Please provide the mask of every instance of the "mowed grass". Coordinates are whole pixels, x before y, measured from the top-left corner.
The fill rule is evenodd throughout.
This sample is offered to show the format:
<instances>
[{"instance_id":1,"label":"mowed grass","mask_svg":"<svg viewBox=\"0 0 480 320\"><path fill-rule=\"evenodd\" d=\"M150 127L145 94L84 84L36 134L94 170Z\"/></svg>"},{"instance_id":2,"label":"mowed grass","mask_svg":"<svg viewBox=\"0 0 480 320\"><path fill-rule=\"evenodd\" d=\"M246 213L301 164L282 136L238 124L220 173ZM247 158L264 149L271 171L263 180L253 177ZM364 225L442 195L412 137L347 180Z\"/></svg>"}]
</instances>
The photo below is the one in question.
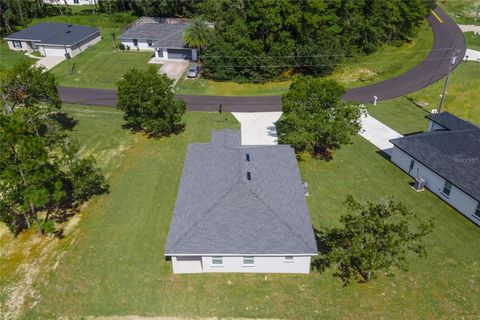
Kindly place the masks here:
<instances>
[{"instance_id":1,"label":"mowed grass","mask_svg":"<svg viewBox=\"0 0 480 320\"><path fill-rule=\"evenodd\" d=\"M110 194L95 199L83 212L78 228L64 239L58 253L60 263L56 269L42 274L35 286L40 294L35 305L24 316L28 319L70 317L138 315L142 316L229 317L250 317L304 319L475 319L480 312L480 252L476 245L480 239L480 229L428 191L417 193L410 188L410 178L378 153L371 144L359 137L336 153L333 161L326 162L309 159L299 162L302 178L309 183L308 206L314 225L318 227L335 225L345 210L343 202L348 193L362 200L378 200L391 195L404 202L423 218L435 217L435 231L427 240L429 255L427 259L414 259L409 272L390 277L383 274L369 284L356 284L346 287L328 271L322 274L314 272L308 275L217 274L172 275L171 262L163 260L165 242L173 210L187 145L194 142L209 142L211 130L240 127L230 115L214 113L186 113L187 130L181 135L155 140L121 130L121 114L113 109L81 106L67 106L66 111L81 122L72 134L81 140L82 151L96 154L105 165L111 187ZM29 307L34 301L27 301Z\"/></svg>"},{"instance_id":2,"label":"mowed grass","mask_svg":"<svg viewBox=\"0 0 480 320\"><path fill-rule=\"evenodd\" d=\"M335 67L335 71L327 77L336 80L348 88L366 85L378 82L400 75L426 58L433 45L433 35L430 28L426 22L421 27L416 37L410 42L398 47L394 46L386 45L381 48L376 52L370 55L364 55L348 59ZM214 81L201 78L195 79L184 79L177 84L177 91L182 94L201 95L210 95L233 96L239 95L246 96L258 96L281 95L287 92L290 85L293 79L289 81L268 81L264 83L238 83L227 81Z\"/></svg>"},{"instance_id":3,"label":"mowed grass","mask_svg":"<svg viewBox=\"0 0 480 320\"><path fill-rule=\"evenodd\" d=\"M480 51L480 35L477 35L473 32L465 32L464 35L466 40L467 46L467 48L475 50Z\"/></svg>"},{"instance_id":4,"label":"mowed grass","mask_svg":"<svg viewBox=\"0 0 480 320\"><path fill-rule=\"evenodd\" d=\"M437 3L446 13L450 15L456 23L461 24L467 24L480 25L480 18L475 22L474 20L478 4L478 0L444 0L440 1L437 1Z\"/></svg>"},{"instance_id":5,"label":"mowed grass","mask_svg":"<svg viewBox=\"0 0 480 320\"><path fill-rule=\"evenodd\" d=\"M36 60L32 58L25 56L23 52L14 51L9 49L8 46L7 42L1 39L0 44L0 68L9 68L16 64L21 62L26 61L32 64L36 62Z\"/></svg>"},{"instance_id":6,"label":"mowed grass","mask_svg":"<svg viewBox=\"0 0 480 320\"><path fill-rule=\"evenodd\" d=\"M88 49L74 57L70 61L70 67L74 71L70 71L68 62L64 61L51 70L58 80L60 85L65 86L98 88L103 89L116 89L116 84L127 71L131 68L135 68L144 70L151 66L147 63L154 54L151 52L144 52L113 50L111 33L115 33L117 38L120 34L122 29L137 18L128 13L115 13L110 16L109 14L85 15L58 16L39 19L35 19L32 24L39 22L67 22L75 24L97 27L101 29L102 40ZM156 69L160 65L154 65Z\"/></svg>"},{"instance_id":7,"label":"mowed grass","mask_svg":"<svg viewBox=\"0 0 480 320\"><path fill-rule=\"evenodd\" d=\"M462 62L451 74L444 104L444 111L448 111L467 120L480 125L480 63L474 62ZM424 109L430 112L433 108L438 110L445 81L443 79L424 89L408 95L409 98L418 103L429 103Z\"/></svg>"}]
</instances>

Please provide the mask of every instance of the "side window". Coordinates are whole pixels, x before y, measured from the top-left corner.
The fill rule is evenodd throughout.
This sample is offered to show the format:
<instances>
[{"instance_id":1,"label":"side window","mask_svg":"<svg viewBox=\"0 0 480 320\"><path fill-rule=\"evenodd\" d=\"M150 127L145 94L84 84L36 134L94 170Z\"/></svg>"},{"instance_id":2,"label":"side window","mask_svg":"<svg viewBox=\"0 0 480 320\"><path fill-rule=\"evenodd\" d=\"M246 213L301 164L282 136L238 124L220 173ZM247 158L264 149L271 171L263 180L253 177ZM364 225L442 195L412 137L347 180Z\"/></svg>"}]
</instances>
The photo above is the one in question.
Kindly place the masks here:
<instances>
[{"instance_id":1,"label":"side window","mask_svg":"<svg viewBox=\"0 0 480 320\"><path fill-rule=\"evenodd\" d=\"M409 174L411 171L412 170L413 170L415 163L415 159L412 159L410 163L409 170Z\"/></svg>"},{"instance_id":2,"label":"side window","mask_svg":"<svg viewBox=\"0 0 480 320\"><path fill-rule=\"evenodd\" d=\"M152 47L153 45L153 40L147 40L147 43L149 47Z\"/></svg>"},{"instance_id":3,"label":"side window","mask_svg":"<svg viewBox=\"0 0 480 320\"><path fill-rule=\"evenodd\" d=\"M443 193L448 196L449 196L451 192L452 184L450 182L446 181L443 189Z\"/></svg>"},{"instance_id":4,"label":"side window","mask_svg":"<svg viewBox=\"0 0 480 320\"><path fill-rule=\"evenodd\" d=\"M475 213L474 214L476 217L480 219L480 202L478 202Z\"/></svg>"},{"instance_id":5,"label":"side window","mask_svg":"<svg viewBox=\"0 0 480 320\"><path fill-rule=\"evenodd\" d=\"M220 256L213 256L212 259L212 265L219 266L223 265L223 258Z\"/></svg>"},{"instance_id":6,"label":"side window","mask_svg":"<svg viewBox=\"0 0 480 320\"><path fill-rule=\"evenodd\" d=\"M133 44L134 46L138 46L138 40L137 39L133 39Z\"/></svg>"},{"instance_id":7,"label":"side window","mask_svg":"<svg viewBox=\"0 0 480 320\"><path fill-rule=\"evenodd\" d=\"M13 46L16 48L22 48L22 44L21 41L13 41Z\"/></svg>"}]
</instances>

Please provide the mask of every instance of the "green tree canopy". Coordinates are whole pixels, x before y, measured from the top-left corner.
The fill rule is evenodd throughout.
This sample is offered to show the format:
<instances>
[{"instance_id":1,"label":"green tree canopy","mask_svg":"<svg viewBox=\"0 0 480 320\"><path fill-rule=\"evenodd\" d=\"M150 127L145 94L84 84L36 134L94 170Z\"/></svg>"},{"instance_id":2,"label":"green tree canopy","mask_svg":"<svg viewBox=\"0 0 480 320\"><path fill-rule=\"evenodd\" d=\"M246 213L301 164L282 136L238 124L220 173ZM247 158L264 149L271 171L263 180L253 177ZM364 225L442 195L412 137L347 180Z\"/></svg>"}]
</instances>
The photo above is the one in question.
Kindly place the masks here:
<instances>
[{"instance_id":1,"label":"green tree canopy","mask_svg":"<svg viewBox=\"0 0 480 320\"><path fill-rule=\"evenodd\" d=\"M173 81L163 74L159 74L155 68L151 67L146 71L142 71L135 69L130 69L118 83L118 96L117 107L124 112L124 118L126 122L126 126L135 131L143 131L150 136L156 137L165 136L183 131L184 125L181 121L182 117L186 110L185 102L176 99L172 87Z\"/></svg>"},{"instance_id":2,"label":"green tree canopy","mask_svg":"<svg viewBox=\"0 0 480 320\"><path fill-rule=\"evenodd\" d=\"M340 220L343 226L329 229L325 231L317 232L317 238L319 243L320 255L313 263L314 267L321 270L328 266L334 266L337 270L336 274L347 284L352 280L370 281L377 271L382 271L390 272L394 267L403 271L408 271L408 263L407 258L412 254L422 257L426 256L427 252L423 239L433 231L433 220L426 222L418 220L415 214L402 203L391 200L378 203L360 203L351 196L347 196L346 203L349 209L355 213L344 215Z\"/></svg>"},{"instance_id":3,"label":"green tree canopy","mask_svg":"<svg viewBox=\"0 0 480 320\"><path fill-rule=\"evenodd\" d=\"M185 27L183 35L183 40L189 47L196 48L203 50L208 43L210 39L210 37L212 30L207 24L203 16L202 15L198 15L190 21L188 25Z\"/></svg>"},{"instance_id":4,"label":"green tree canopy","mask_svg":"<svg viewBox=\"0 0 480 320\"><path fill-rule=\"evenodd\" d=\"M334 80L327 80L319 78L305 77L293 82L288 92L282 98L282 107L283 115L276 124L278 133L278 142L284 144L291 144L297 152L307 152L316 157L327 159L331 159L333 150L338 149L343 144L349 143L352 136L358 133L361 128L360 117L362 110L359 106L346 103L341 99L346 90Z\"/></svg>"},{"instance_id":5,"label":"green tree canopy","mask_svg":"<svg viewBox=\"0 0 480 320\"><path fill-rule=\"evenodd\" d=\"M65 130L76 123L61 111L61 104L54 77L42 68L31 67L27 64L17 64L13 68L0 70L1 83L0 88L1 101L0 118L0 220L7 224L12 231L16 233L35 222L41 234L47 225L53 225L49 218L52 213L59 216L68 211L74 211L77 206L86 201L92 196L107 191L108 187L93 158L83 158ZM42 214L42 221L38 218Z\"/></svg>"}]
</instances>

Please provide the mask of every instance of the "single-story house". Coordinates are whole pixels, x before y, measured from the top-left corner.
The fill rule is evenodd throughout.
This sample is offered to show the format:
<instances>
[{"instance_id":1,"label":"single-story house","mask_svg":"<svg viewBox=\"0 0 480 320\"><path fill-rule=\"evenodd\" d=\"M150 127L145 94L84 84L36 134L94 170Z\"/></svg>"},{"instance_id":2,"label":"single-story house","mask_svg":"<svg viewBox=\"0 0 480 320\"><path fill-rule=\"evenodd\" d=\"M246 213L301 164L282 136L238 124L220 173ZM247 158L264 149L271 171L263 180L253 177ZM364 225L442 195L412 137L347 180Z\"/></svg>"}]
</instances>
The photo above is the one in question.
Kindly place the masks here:
<instances>
[{"instance_id":1,"label":"single-story house","mask_svg":"<svg viewBox=\"0 0 480 320\"><path fill-rule=\"evenodd\" d=\"M212 133L212 141L208 144L193 144L189 145L172 220L167 239L165 257L171 257L174 273L234 272L242 273L309 273L311 257L318 254L317 245L307 207L303 188L294 150L290 145L248 146L241 146L241 136L239 131L224 130Z\"/></svg>"},{"instance_id":2,"label":"single-story house","mask_svg":"<svg viewBox=\"0 0 480 320\"><path fill-rule=\"evenodd\" d=\"M44 0L45 5L46 4L61 5L69 4L67 5L91 5L95 4L96 0Z\"/></svg>"},{"instance_id":3,"label":"single-story house","mask_svg":"<svg viewBox=\"0 0 480 320\"><path fill-rule=\"evenodd\" d=\"M125 28L122 34L118 37L123 44L131 48L131 50L145 50L154 51L156 59L177 59L197 61L198 57L197 53L197 49L188 47L183 41L183 32L189 21L185 19L162 18L142 17Z\"/></svg>"},{"instance_id":4,"label":"single-story house","mask_svg":"<svg viewBox=\"0 0 480 320\"><path fill-rule=\"evenodd\" d=\"M89 27L64 23L49 23L43 22L21 30L4 38L8 41L8 45L11 50L22 51L38 51L43 56L63 56L67 53L72 57L92 46L96 43L101 40L100 31L98 28Z\"/></svg>"},{"instance_id":5,"label":"single-story house","mask_svg":"<svg viewBox=\"0 0 480 320\"><path fill-rule=\"evenodd\" d=\"M443 112L426 116L430 120L428 132L412 135L390 140L394 146L390 160L414 178L423 178L426 187L461 213L476 224L480 226L480 128L447 112Z\"/></svg>"}]
</instances>

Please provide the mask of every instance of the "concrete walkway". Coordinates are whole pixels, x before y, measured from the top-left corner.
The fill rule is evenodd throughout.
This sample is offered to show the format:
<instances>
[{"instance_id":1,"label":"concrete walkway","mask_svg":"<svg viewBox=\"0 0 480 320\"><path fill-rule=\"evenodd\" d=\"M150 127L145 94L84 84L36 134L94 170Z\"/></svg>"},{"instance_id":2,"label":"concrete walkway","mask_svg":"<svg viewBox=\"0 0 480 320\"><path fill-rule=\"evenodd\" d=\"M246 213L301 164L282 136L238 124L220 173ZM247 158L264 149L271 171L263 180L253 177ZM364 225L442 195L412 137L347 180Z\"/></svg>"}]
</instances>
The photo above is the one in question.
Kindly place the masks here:
<instances>
[{"instance_id":1,"label":"concrete walkway","mask_svg":"<svg viewBox=\"0 0 480 320\"><path fill-rule=\"evenodd\" d=\"M48 56L42 58L35 63L35 66L40 67L38 66L42 66L46 68L46 70L50 70L51 69L66 59L65 58L64 56L59 57L53 56Z\"/></svg>"},{"instance_id":2,"label":"concrete walkway","mask_svg":"<svg viewBox=\"0 0 480 320\"><path fill-rule=\"evenodd\" d=\"M461 25L459 24L458 26L462 32L474 32L476 34L480 34L480 26L472 25Z\"/></svg>"},{"instance_id":3,"label":"concrete walkway","mask_svg":"<svg viewBox=\"0 0 480 320\"><path fill-rule=\"evenodd\" d=\"M390 138L391 139L402 137L402 135L392 129L366 113L361 117L362 129L359 134L364 138L373 144L381 150L390 156L394 145L389 142Z\"/></svg>"},{"instance_id":4,"label":"concrete walkway","mask_svg":"<svg viewBox=\"0 0 480 320\"><path fill-rule=\"evenodd\" d=\"M275 123L281 116L282 112L233 112L232 115L241 123L241 139L242 145L274 145L278 144Z\"/></svg>"},{"instance_id":5,"label":"concrete walkway","mask_svg":"<svg viewBox=\"0 0 480 320\"><path fill-rule=\"evenodd\" d=\"M465 55L465 60L479 62L480 64L480 51L473 50L471 49L467 49Z\"/></svg>"}]
</instances>

